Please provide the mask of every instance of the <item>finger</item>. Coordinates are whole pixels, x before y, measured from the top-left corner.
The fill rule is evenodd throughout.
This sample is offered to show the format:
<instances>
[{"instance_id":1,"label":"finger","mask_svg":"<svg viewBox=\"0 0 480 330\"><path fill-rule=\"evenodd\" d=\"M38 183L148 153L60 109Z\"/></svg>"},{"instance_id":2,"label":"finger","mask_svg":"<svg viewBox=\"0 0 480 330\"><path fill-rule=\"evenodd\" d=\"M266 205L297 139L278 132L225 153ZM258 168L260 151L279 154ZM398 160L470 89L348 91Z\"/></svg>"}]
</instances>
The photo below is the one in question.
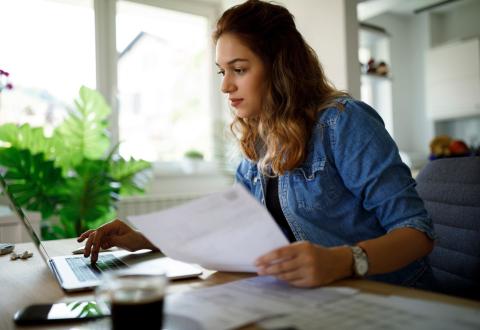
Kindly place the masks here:
<instances>
[{"instance_id":1,"label":"finger","mask_svg":"<svg viewBox=\"0 0 480 330\"><path fill-rule=\"evenodd\" d=\"M290 259L296 256L298 252L297 253L297 248L293 245L288 245L274 250L260 257L256 260L255 264L257 267L266 266L276 261L284 259Z\"/></svg>"},{"instance_id":2,"label":"finger","mask_svg":"<svg viewBox=\"0 0 480 330\"><path fill-rule=\"evenodd\" d=\"M275 276L284 273L290 272L301 269L303 265L301 258L297 257L294 257L294 258L267 265L268 266L259 267L259 275L271 275Z\"/></svg>"},{"instance_id":3,"label":"finger","mask_svg":"<svg viewBox=\"0 0 480 330\"><path fill-rule=\"evenodd\" d=\"M91 249L93 242L93 240L95 236L97 233L95 230L93 233L91 233L87 240L85 244L84 253L84 257L89 257L90 255Z\"/></svg>"},{"instance_id":4,"label":"finger","mask_svg":"<svg viewBox=\"0 0 480 330\"><path fill-rule=\"evenodd\" d=\"M93 240L92 243L91 263L94 264L98 259L98 255L102 241L103 233L102 231L97 230L97 231Z\"/></svg>"},{"instance_id":5,"label":"finger","mask_svg":"<svg viewBox=\"0 0 480 330\"><path fill-rule=\"evenodd\" d=\"M95 230L91 229L83 233L77 238L77 242L81 242L87 238L88 236Z\"/></svg>"}]
</instances>

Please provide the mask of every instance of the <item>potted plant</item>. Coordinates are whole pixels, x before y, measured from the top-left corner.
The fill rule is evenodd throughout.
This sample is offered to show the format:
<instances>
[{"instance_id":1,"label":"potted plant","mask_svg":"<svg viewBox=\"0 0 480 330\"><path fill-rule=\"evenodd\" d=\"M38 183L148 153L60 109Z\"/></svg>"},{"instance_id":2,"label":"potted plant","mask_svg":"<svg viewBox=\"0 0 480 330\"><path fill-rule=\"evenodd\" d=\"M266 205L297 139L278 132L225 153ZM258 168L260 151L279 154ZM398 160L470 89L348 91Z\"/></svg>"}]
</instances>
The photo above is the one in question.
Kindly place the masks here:
<instances>
[{"instance_id":1,"label":"potted plant","mask_svg":"<svg viewBox=\"0 0 480 330\"><path fill-rule=\"evenodd\" d=\"M115 206L120 196L142 193L149 178L150 163L144 160L124 159L116 153L118 145L112 147L107 131L107 118L111 111L100 92L81 86L79 98L75 102L75 109L69 111L65 120L56 128L51 136L47 137L41 127L33 127L27 124L22 125L6 124L0 126L0 165L7 169L5 176L11 190L17 200L26 210L41 212L41 231L43 239L51 239L75 237L85 230L97 227L115 217Z\"/></svg>"},{"instance_id":2,"label":"potted plant","mask_svg":"<svg viewBox=\"0 0 480 330\"><path fill-rule=\"evenodd\" d=\"M204 154L197 150L192 149L185 152L184 155L185 160L184 165L184 171L189 174L193 173L198 172L200 165L201 161L202 162L204 158Z\"/></svg>"}]
</instances>

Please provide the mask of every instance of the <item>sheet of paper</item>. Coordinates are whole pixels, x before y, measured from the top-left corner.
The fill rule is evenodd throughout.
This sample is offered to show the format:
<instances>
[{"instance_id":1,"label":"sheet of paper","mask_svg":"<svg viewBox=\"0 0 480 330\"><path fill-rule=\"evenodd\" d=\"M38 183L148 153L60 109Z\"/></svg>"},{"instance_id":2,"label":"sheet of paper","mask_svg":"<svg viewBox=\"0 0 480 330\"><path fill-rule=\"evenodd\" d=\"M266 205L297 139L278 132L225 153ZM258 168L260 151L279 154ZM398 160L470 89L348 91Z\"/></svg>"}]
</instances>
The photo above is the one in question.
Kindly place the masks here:
<instances>
[{"instance_id":1,"label":"sheet of paper","mask_svg":"<svg viewBox=\"0 0 480 330\"><path fill-rule=\"evenodd\" d=\"M128 220L167 256L182 261L198 264L208 269L227 271L256 272L254 261L260 256L276 248L289 244L288 240L265 208L240 185L236 185L223 192L213 194L173 208L149 214L129 217Z\"/></svg>"},{"instance_id":2,"label":"sheet of paper","mask_svg":"<svg viewBox=\"0 0 480 330\"><path fill-rule=\"evenodd\" d=\"M431 316L441 320L446 320L450 322L454 322L458 327L456 328L475 329L480 329L480 310L466 307L462 307L443 303L396 296L390 296L388 299L388 304L394 305L395 307L409 311Z\"/></svg>"},{"instance_id":3,"label":"sheet of paper","mask_svg":"<svg viewBox=\"0 0 480 330\"><path fill-rule=\"evenodd\" d=\"M309 308L302 308L280 316L260 321L259 325L264 329L276 329L290 327L299 330L311 330L318 329L320 324L325 328L361 330L389 329L396 330L408 329L435 330L448 330L452 329L473 330L480 329L480 319L477 311L447 304L433 303L422 300L398 297L389 297L377 295L360 293L347 299L336 300L315 309Z\"/></svg>"},{"instance_id":4,"label":"sheet of paper","mask_svg":"<svg viewBox=\"0 0 480 330\"><path fill-rule=\"evenodd\" d=\"M277 280L271 277L255 277L244 280L237 281L221 285L167 296L165 306L167 313L178 314L191 318L198 322L206 329L233 329L251 323L270 318L274 318L300 310L306 309L311 310L328 303L354 295L357 291L349 288L333 287L310 289L295 288Z\"/></svg>"}]
</instances>

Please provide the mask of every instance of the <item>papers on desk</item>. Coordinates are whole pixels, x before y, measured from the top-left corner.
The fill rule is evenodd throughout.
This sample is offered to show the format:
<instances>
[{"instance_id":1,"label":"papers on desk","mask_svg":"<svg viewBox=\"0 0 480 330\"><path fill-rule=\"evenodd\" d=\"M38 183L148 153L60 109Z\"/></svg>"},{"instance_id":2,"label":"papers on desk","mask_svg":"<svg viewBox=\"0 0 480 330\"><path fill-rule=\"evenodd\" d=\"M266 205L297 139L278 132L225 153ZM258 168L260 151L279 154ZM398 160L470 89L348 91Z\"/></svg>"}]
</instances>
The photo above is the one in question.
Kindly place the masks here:
<instances>
[{"instance_id":1,"label":"papers on desk","mask_svg":"<svg viewBox=\"0 0 480 330\"><path fill-rule=\"evenodd\" d=\"M410 329L426 329L439 330L464 329L475 330L480 329L480 319L476 310L439 303L433 303L421 300L391 296L384 296L361 293L354 289L342 287L330 287L310 289L294 288L271 277L255 277L222 285L166 296L166 312L177 314L195 319L205 329L231 329L255 322L265 329L294 329L303 330L326 329Z\"/></svg>"},{"instance_id":2,"label":"papers on desk","mask_svg":"<svg viewBox=\"0 0 480 330\"><path fill-rule=\"evenodd\" d=\"M254 277L244 280L232 282L227 284L170 295L166 296L166 312L178 314L194 319L201 324L204 329L232 329L269 318L281 317L295 311L299 310L316 308L321 305L330 303L336 300L344 298L356 293L356 290L348 288L333 288L301 289L292 287L271 277Z\"/></svg>"},{"instance_id":3,"label":"papers on desk","mask_svg":"<svg viewBox=\"0 0 480 330\"><path fill-rule=\"evenodd\" d=\"M426 330L480 330L480 319L476 311L449 305L393 296L383 296L359 293L344 299L340 299L324 305L316 309L311 308L299 310L292 308L289 314L280 317L268 319L258 324L264 329L276 329L290 327L300 330L312 330L321 328L330 329L374 330L381 329L402 330L406 329L413 330L417 329Z\"/></svg>"},{"instance_id":4,"label":"papers on desk","mask_svg":"<svg viewBox=\"0 0 480 330\"><path fill-rule=\"evenodd\" d=\"M139 216L132 216L127 219L168 257L186 262L198 264L207 269L229 271L256 272L254 262L258 257L276 248L289 244L288 240L265 208L257 201L240 185L235 186L223 192L210 195L171 209Z\"/></svg>"}]
</instances>

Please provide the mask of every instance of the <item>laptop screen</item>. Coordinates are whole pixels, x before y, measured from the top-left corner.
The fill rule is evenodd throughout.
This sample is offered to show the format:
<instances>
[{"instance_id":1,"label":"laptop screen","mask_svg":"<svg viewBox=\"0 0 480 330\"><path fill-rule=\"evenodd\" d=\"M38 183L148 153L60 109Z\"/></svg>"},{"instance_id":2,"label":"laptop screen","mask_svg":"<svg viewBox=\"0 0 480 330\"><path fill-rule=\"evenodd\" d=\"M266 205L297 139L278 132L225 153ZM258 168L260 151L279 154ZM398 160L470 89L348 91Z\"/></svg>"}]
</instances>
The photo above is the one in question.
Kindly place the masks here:
<instances>
[{"instance_id":1,"label":"laptop screen","mask_svg":"<svg viewBox=\"0 0 480 330\"><path fill-rule=\"evenodd\" d=\"M11 209L15 212L20 220L23 224L27 232L36 246L40 253L48 264L49 257L39 237L33 228L30 221L28 217L21 207L17 202L12 192L8 190L8 185L6 181L8 175L6 169L0 166L0 193L6 197L6 200Z\"/></svg>"}]
</instances>

